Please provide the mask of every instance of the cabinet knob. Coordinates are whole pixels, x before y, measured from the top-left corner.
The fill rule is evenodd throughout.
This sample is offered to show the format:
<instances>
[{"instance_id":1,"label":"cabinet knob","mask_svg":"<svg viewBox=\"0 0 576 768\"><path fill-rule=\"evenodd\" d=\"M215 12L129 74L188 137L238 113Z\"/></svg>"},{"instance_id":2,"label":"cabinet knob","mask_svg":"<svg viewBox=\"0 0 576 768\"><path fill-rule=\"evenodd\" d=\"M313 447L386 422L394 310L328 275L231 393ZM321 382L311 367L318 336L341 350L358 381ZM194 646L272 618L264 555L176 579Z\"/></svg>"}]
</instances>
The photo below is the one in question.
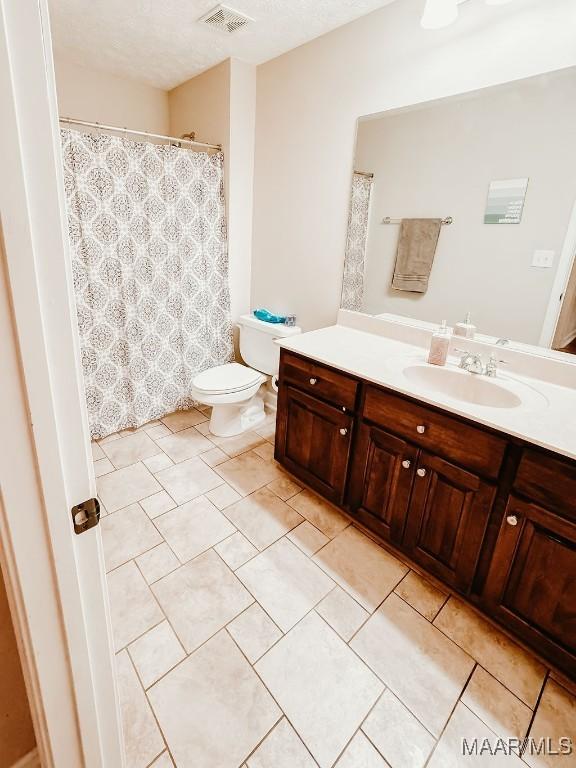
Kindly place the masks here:
<instances>
[{"instance_id":1,"label":"cabinet knob","mask_svg":"<svg viewBox=\"0 0 576 768\"><path fill-rule=\"evenodd\" d=\"M410 468L411 464L411 461L407 459L406 459L402 461L402 467L406 469Z\"/></svg>"},{"instance_id":2,"label":"cabinet knob","mask_svg":"<svg viewBox=\"0 0 576 768\"><path fill-rule=\"evenodd\" d=\"M340 430L339 431L342 436L346 436L348 432L348 429L346 428L340 428Z\"/></svg>"},{"instance_id":3,"label":"cabinet knob","mask_svg":"<svg viewBox=\"0 0 576 768\"><path fill-rule=\"evenodd\" d=\"M518 523L518 518L514 515L510 515L506 517L506 521L508 525L512 526L516 526Z\"/></svg>"},{"instance_id":4,"label":"cabinet knob","mask_svg":"<svg viewBox=\"0 0 576 768\"><path fill-rule=\"evenodd\" d=\"M316 385L317 381L317 378L310 378L309 381L311 385Z\"/></svg>"},{"instance_id":5,"label":"cabinet knob","mask_svg":"<svg viewBox=\"0 0 576 768\"><path fill-rule=\"evenodd\" d=\"M426 469L422 468L418 468L417 471L417 475L420 477L425 477L426 475Z\"/></svg>"},{"instance_id":6,"label":"cabinet knob","mask_svg":"<svg viewBox=\"0 0 576 768\"><path fill-rule=\"evenodd\" d=\"M418 425L416 428L417 433L422 434L424 434L426 430L426 427L423 425Z\"/></svg>"}]
</instances>

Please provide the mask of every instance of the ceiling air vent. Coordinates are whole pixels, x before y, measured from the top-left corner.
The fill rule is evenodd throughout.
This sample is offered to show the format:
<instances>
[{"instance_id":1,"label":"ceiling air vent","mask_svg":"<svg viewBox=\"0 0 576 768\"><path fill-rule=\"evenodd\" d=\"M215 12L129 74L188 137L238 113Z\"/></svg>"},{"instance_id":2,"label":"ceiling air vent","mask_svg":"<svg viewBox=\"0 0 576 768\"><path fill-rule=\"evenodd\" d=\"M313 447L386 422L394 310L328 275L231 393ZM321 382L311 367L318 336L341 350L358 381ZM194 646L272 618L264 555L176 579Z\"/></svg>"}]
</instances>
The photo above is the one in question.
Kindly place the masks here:
<instances>
[{"instance_id":1,"label":"ceiling air vent","mask_svg":"<svg viewBox=\"0 0 576 768\"><path fill-rule=\"evenodd\" d=\"M231 34L246 26L253 19L231 8L224 5L218 5L198 20L200 22L227 33Z\"/></svg>"}]
</instances>

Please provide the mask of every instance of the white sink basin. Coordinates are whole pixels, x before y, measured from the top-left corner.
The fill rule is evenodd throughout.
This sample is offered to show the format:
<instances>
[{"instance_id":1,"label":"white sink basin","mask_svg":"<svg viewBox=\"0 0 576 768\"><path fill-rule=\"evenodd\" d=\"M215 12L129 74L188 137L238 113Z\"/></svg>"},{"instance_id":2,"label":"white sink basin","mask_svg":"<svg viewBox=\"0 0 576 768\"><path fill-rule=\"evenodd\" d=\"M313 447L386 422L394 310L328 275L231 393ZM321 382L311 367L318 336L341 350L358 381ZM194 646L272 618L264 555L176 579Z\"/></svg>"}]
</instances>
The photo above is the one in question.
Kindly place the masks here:
<instances>
[{"instance_id":1,"label":"white sink basin","mask_svg":"<svg viewBox=\"0 0 576 768\"><path fill-rule=\"evenodd\" d=\"M411 383L427 390L442 394L456 400L490 408L513 409L521 406L538 407L546 407L547 399L531 387L510 379L495 379L450 367L439 367L423 364L410 364L403 369L403 374Z\"/></svg>"}]
</instances>

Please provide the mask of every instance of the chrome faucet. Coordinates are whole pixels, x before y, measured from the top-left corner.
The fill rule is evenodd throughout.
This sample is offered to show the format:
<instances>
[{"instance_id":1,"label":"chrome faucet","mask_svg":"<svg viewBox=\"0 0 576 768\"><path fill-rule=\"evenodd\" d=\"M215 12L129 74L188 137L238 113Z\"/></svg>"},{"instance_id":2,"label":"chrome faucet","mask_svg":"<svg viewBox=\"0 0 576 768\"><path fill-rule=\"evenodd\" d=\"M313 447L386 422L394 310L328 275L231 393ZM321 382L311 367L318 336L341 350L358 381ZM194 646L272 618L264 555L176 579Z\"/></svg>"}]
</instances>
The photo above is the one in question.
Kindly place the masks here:
<instances>
[{"instance_id":1,"label":"chrome faucet","mask_svg":"<svg viewBox=\"0 0 576 768\"><path fill-rule=\"evenodd\" d=\"M455 350L463 353L459 362L459 368L460 368L473 374L483 374L485 370L482 358L478 355L468 351L460 350Z\"/></svg>"},{"instance_id":2,"label":"chrome faucet","mask_svg":"<svg viewBox=\"0 0 576 768\"><path fill-rule=\"evenodd\" d=\"M459 368L477 375L485 375L489 377L497 377L498 363L507 364L507 361L498 359L492 353L485 366L481 356L472 352L460 349L455 349L455 351L461 353L461 358L459 362Z\"/></svg>"}]
</instances>

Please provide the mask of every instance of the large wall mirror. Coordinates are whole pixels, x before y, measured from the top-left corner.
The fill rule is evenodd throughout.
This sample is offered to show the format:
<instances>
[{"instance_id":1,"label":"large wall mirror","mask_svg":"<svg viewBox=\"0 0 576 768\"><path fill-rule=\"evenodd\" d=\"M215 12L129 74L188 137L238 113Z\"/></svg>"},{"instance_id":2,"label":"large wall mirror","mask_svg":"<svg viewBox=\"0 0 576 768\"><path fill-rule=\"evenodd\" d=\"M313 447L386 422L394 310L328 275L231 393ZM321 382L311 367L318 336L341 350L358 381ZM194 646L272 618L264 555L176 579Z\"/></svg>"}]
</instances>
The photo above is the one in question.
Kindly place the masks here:
<instances>
[{"instance_id":1,"label":"large wall mirror","mask_svg":"<svg viewBox=\"0 0 576 768\"><path fill-rule=\"evenodd\" d=\"M572 268L576 246L576 67L564 70L429 103L360 118L358 122L343 282L342 307L375 315L398 316L437 324L444 319L452 326L469 316L481 335L576 352L576 268Z\"/></svg>"}]
</instances>

